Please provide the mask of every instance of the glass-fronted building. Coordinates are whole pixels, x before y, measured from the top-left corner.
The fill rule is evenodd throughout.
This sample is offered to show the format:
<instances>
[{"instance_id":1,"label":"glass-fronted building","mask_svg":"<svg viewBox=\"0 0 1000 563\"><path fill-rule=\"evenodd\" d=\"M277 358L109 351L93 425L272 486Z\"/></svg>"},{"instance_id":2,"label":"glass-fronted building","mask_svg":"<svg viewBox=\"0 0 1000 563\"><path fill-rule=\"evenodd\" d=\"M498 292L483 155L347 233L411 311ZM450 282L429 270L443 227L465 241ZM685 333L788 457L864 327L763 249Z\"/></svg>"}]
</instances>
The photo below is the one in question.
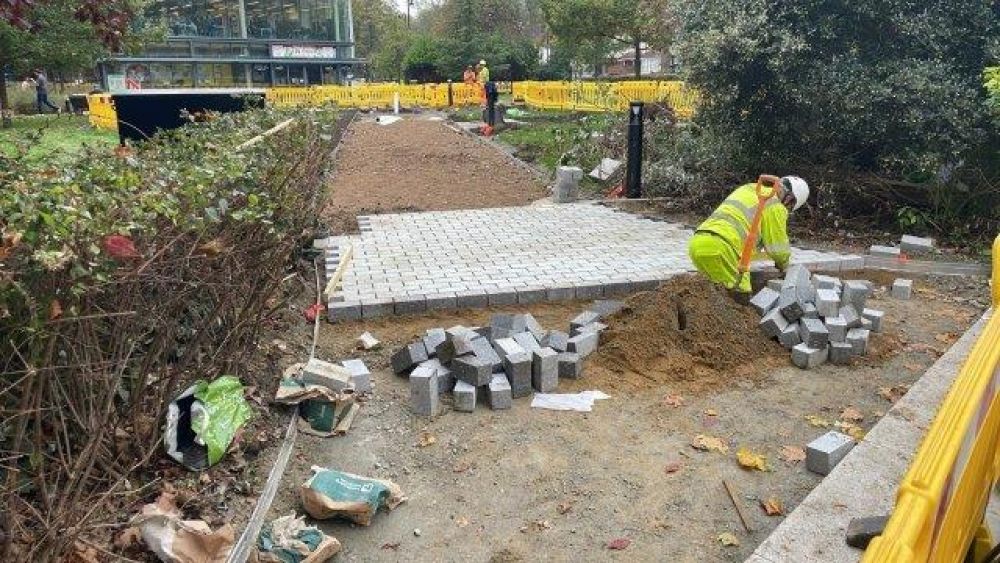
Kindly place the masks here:
<instances>
[{"instance_id":1,"label":"glass-fronted building","mask_svg":"<svg viewBox=\"0 0 1000 563\"><path fill-rule=\"evenodd\" d=\"M144 16L145 25L152 25L163 33L165 40L146 46L142 54L117 56L101 64L100 70L105 89L128 88L233 87L262 87L276 85L311 85L343 83L365 62L355 58L352 0L152 0Z\"/></svg>"}]
</instances>

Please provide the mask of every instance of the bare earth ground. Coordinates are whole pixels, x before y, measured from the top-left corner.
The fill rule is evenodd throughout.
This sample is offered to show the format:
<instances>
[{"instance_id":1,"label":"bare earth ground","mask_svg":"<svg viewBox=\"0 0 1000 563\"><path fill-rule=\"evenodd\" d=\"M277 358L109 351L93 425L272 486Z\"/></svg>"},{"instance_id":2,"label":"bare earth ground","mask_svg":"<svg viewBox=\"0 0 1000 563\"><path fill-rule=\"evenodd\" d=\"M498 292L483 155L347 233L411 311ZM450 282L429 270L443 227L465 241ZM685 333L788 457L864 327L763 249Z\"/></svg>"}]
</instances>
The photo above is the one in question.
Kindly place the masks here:
<instances>
[{"instance_id":1,"label":"bare earth ground","mask_svg":"<svg viewBox=\"0 0 1000 563\"><path fill-rule=\"evenodd\" d=\"M357 231L355 216L380 212L485 208L524 205L547 195L530 173L511 164L509 158L500 151L447 127L443 121L433 121L417 116L409 116L391 125L379 125L370 117L359 117L343 138L330 197L324 215L336 234Z\"/></svg>"},{"instance_id":2,"label":"bare earth ground","mask_svg":"<svg viewBox=\"0 0 1000 563\"><path fill-rule=\"evenodd\" d=\"M613 397L597 403L592 414L531 410L529 399L516 399L513 410L494 412L482 405L473 414L453 412L447 402L443 414L431 420L409 414L407 381L390 373L388 356L426 328L485 324L493 311L464 311L322 327L317 357L332 360L361 356L372 370L376 389L346 437L325 440L301 435L269 517L301 511L297 491L314 464L396 481L410 498L393 512L378 514L369 528L333 521L320 525L343 543L342 561L591 561L604 560L741 561L782 519L765 515L758 502L777 497L790 512L820 480L800 463L783 462L778 451L785 445L802 446L828 429L812 426L804 417L815 414L832 424L849 405L864 415L860 426L868 430L890 406L878 389L911 384L984 309L978 301L988 293L984 279L921 279L912 301L892 301L881 289L870 303L886 312L886 333L873 336L870 356L849 367L825 365L809 372L793 368L780 350L765 347L761 361L716 372L716 385L674 378L655 381L632 372L610 372L598 358L588 359L582 381L560 380L560 393L599 388ZM545 328L563 328L587 304L580 302L504 309L532 312ZM770 471L741 470L734 455L742 445L766 456ZM729 454L695 451L689 443L699 433L725 438ZM754 532L745 534L721 480L734 484ZM354 337L368 329L385 343L381 350L362 354L353 350ZM310 329L303 324L289 335L292 350L308 342ZM730 531L741 541L738 547L723 547L716 537ZM625 551L609 551L606 542L620 537L631 541ZM873 272L856 275L885 286L892 276ZM302 360L297 350L278 360L279 367ZM438 439L432 446L418 447L425 431ZM682 396L682 406L669 406L666 395Z\"/></svg>"}]
</instances>

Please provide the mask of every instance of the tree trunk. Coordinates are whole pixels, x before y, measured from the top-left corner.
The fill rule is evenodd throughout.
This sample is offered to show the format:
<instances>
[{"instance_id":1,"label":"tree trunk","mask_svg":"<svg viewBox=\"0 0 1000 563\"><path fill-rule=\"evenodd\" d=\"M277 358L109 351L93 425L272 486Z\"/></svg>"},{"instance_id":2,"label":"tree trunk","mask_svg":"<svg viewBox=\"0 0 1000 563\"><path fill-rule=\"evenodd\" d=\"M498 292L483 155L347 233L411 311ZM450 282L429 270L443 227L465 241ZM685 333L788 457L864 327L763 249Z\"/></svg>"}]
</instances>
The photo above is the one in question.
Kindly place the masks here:
<instances>
[{"instance_id":1,"label":"tree trunk","mask_svg":"<svg viewBox=\"0 0 1000 563\"><path fill-rule=\"evenodd\" d=\"M634 63L634 75L636 78L640 78L642 69L641 65L642 61L642 55L641 42L640 37L636 35L633 40L634 54L635 54Z\"/></svg>"},{"instance_id":2,"label":"tree trunk","mask_svg":"<svg viewBox=\"0 0 1000 563\"><path fill-rule=\"evenodd\" d=\"M9 98L7 90L6 73L5 74L6 62L4 58L0 57L0 127L7 128L12 126L12 121L9 115L10 107Z\"/></svg>"}]
</instances>

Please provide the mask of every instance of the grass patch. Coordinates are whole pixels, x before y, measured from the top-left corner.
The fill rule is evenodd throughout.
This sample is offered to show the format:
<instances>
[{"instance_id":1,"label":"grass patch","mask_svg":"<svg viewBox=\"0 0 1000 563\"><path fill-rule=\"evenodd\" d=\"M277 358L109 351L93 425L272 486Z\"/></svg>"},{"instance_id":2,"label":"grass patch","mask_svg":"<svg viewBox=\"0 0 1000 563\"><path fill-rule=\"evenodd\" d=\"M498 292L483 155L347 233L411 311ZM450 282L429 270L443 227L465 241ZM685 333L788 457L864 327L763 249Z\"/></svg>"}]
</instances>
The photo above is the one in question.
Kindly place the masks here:
<instances>
[{"instance_id":1,"label":"grass patch","mask_svg":"<svg viewBox=\"0 0 1000 563\"><path fill-rule=\"evenodd\" d=\"M90 126L87 117L73 115L49 116L15 117L11 128L0 128L0 153L9 157L16 157L19 150L26 150L25 158L30 162L47 163L64 162L82 153L85 147L113 147L118 141L117 133L96 129Z\"/></svg>"}]
</instances>

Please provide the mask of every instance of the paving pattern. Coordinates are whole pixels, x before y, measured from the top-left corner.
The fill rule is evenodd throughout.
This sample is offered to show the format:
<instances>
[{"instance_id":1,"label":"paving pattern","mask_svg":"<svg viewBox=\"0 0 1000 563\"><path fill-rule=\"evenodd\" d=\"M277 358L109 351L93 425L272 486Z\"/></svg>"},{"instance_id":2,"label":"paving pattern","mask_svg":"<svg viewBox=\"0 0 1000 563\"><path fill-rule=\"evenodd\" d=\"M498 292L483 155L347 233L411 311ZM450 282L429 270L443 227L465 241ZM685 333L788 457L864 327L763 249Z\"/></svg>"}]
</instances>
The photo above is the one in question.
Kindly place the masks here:
<instances>
[{"instance_id":1,"label":"paving pattern","mask_svg":"<svg viewBox=\"0 0 1000 563\"><path fill-rule=\"evenodd\" d=\"M686 250L692 232L677 224L653 220L594 204L571 204L365 216L359 217L360 236L338 237L327 251L327 273L332 274L349 244L354 251L338 290L330 297L329 310L332 321L424 312L430 310L530 303L621 295L652 288L672 276L694 270ZM831 271L863 268L863 257L794 249L792 262Z\"/></svg>"}]
</instances>

